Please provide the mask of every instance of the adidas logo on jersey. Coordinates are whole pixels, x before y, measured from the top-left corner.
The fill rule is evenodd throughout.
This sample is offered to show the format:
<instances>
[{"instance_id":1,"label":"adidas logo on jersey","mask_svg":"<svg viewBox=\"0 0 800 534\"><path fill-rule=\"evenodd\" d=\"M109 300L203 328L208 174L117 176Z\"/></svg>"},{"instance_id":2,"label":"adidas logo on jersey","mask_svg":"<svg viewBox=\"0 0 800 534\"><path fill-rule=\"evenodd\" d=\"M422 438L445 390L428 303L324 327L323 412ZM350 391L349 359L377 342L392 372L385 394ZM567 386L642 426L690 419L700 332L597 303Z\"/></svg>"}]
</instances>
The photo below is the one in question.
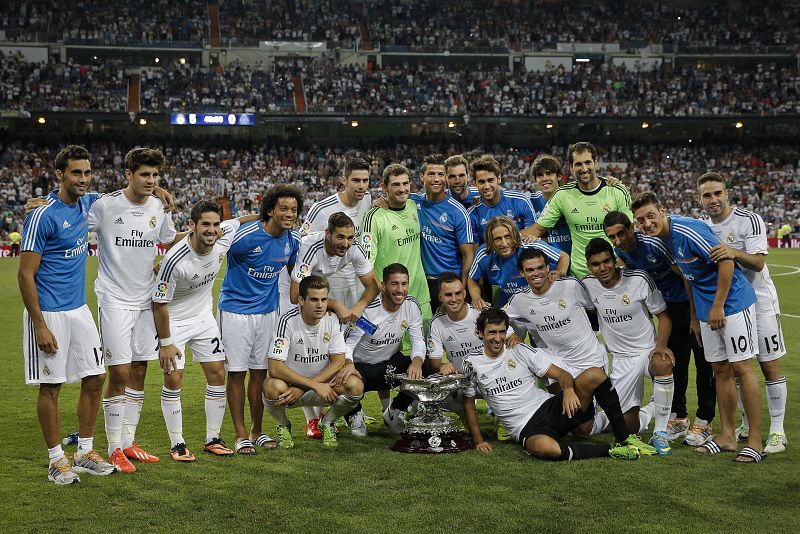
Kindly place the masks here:
<instances>
[{"instance_id":1,"label":"adidas logo on jersey","mask_svg":"<svg viewBox=\"0 0 800 534\"><path fill-rule=\"evenodd\" d=\"M500 271L500 269L498 265L497 264L493 264L490 270L493 271Z\"/></svg>"},{"instance_id":2,"label":"adidas logo on jersey","mask_svg":"<svg viewBox=\"0 0 800 534\"><path fill-rule=\"evenodd\" d=\"M488 378L487 375L486 375L482 373L479 378L483 380L484 380Z\"/></svg>"},{"instance_id":3,"label":"adidas logo on jersey","mask_svg":"<svg viewBox=\"0 0 800 534\"><path fill-rule=\"evenodd\" d=\"M124 224L124 222L122 218L120 217L113 222L116 224Z\"/></svg>"},{"instance_id":4,"label":"adidas logo on jersey","mask_svg":"<svg viewBox=\"0 0 800 534\"><path fill-rule=\"evenodd\" d=\"M261 253L262 251L261 247L259 246L258 246L251 252L257 253Z\"/></svg>"},{"instance_id":5,"label":"adidas logo on jersey","mask_svg":"<svg viewBox=\"0 0 800 534\"><path fill-rule=\"evenodd\" d=\"M398 228L397 226L393 224L391 229L393 230L397 230Z\"/></svg>"},{"instance_id":6,"label":"adidas logo on jersey","mask_svg":"<svg viewBox=\"0 0 800 534\"><path fill-rule=\"evenodd\" d=\"M194 280L200 277L199 276L196 272L192 278L192 280Z\"/></svg>"},{"instance_id":7,"label":"adidas logo on jersey","mask_svg":"<svg viewBox=\"0 0 800 534\"><path fill-rule=\"evenodd\" d=\"M578 209L576 208L578 207L576 207L572 209L571 213L579 213Z\"/></svg>"},{"instance_id":8,"label":"adidas logo on jersey","mask_svg":"<svg viewBox=\"0 0 800 534\"><path fill-rule=\"evenodd\" d=\"M452 335L448 337L447 341L451 342L454 341L454 337Z\"/></svg>"},{"instance_id":9,"label":"adidas logo on jersey","mask_svg":"<svg viewBox=\"0 0 800 534\"><path fill-rule=\"evenodd\" d=\"M62 227L64 229L70 228L71 226L71 224L66 220L64 220Z\"/></svg>"},{"instance_id":10,"label":"adidas logo on jersey","mask_svg":"<svg viewBox=\"0 0 800 534\"><path fill-rule=\"evenodd\" d=\"M298 339L297 343L300 344L304 344L304 342L302 338L302 337Z\"/></svg>"}]
</instances>

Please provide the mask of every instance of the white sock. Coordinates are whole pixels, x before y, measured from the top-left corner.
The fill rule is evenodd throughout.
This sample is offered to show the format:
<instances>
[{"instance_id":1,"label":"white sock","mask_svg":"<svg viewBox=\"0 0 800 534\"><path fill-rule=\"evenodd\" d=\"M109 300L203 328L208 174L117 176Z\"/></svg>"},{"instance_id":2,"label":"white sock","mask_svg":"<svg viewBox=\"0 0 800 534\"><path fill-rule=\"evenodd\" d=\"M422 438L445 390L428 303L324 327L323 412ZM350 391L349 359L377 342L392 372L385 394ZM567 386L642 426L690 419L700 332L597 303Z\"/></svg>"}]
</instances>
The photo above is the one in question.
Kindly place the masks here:
<instances>
[{"instance_id":1,"label":"white sock","mask_svg":"<svg viewBox=\"0 0 800 534\"><path fill-rule=\"evenodd\" d=\"M178 443L185 443L182 433L182 407L180 395L182 389L172 390L162 386L161 401L162 411L167 429L171 442L171 447L175 447Z\"/></svg>"},{"instance_id":2,"label":"white sock","mask_svg":"<svg viewBox=\"0 0 800 534\"><path fill-rule=\"evenodd\" d=\"M328 411L323 419L320 423L329 426L333 424L340 417L350 412L359 402L363 397L363 395L358 395L340 394L335 402L329 407Z\"/></svg>"},{"instance_id":3,"label":"white sock","mask_svg":"<svg viewBox=\"0 0 800 534\"><path fill-rule=\"evenodd\" d=\"M735 379L737 391L738 410L742 415L742 425L745 429L749 429L749 423L746 414L745 415L741 394L741 388L739 380Z\"/></svg>"},{"instance_id":4,"label":"white sock","mask_svg":"<svg viewBox=\"0 0 800 534\"><path fill-rule=\"evenodd\" d=\"M604 431L607 427L609 423L609 419L603 411L597 411L595 414L593 424L591 431L591 435L599 434Z\"/></svg>"},{"instance_id":5,"label":"white sock","mask_svg":"<svg viewBox=\"0 0 800 534\"><path fill-rule=\"evenodd\" d=\"M674 393L674 382L673 375L655 377L653 381L653 393L654 399L653 403L655 408L654 415L655 422L653 431L666 431L669 420Z\"/></svg>"},{"instance_id":6,"label":"white sock","mask_svg":"<svg viewBox=\"0 0 800 534\"><path fill-rule=\"evenodd\" d=\"M207 385L205 399L206 429L206 444L216 438L219 438L221 428L226 410L226 389L225 385L216 385L218 386Z\"/></svg>"},{"instance_id":7,"label":"white sock","mask_svg":"<svg viewBox=\"0 0 800 534\"><path fill-rule=\"evenodd\" d=\"M784 418L787 399L787 391L786 378L782 377L774 381L766 381L765 385L768 407L770 418L770 433L778 432L784 434Z\"/></svg>"},{"instance_id":8,"label":"white sock","mask_svg":"<svg viewBox=\"0 0 800 534\"><path fill-rule=\"evenodd\" d=\"M125 397L121 395L102 400L106 434L108 442L108 454L111 455L116 449L121 447L121 441L123 422L123 415L125 408Z\"/></svg>"},{"instance_id":9,"label":"white sock","mask_svg":"<svg viewBox=\"0 0 800 534\"><path fill-rule=\"evenodd\" d=\"M276 406L277 401L267 400L262 394L262 400L265 408L275 421L279 425L290 427L290 422L286 413L286 406Z\"/></svg>"},{"instance_id":10,"label":"white sock","mask_svg":"<svg viewBox=\"0 0 800 534\"><path fill-rule=\"evenodd\" d=\"M48 451L49 460L51 464L65 456L64 452L60 444L52 448L49 448Z\"/></svg>"},{"instance_id":11,"label":"white sock","mask_svg":"<svg viewBox=\"0 0 800 534\"><path fill-rule=\"evenodd\" d=\"M125 405L123 421L122 436L122 449L131 447L135 439L135 434L140 418L144 397L144 391L138 391L125 387Z\"/></svg>"},{"instance_id":12,"label":"white sock","mask_svg":"<svg viewBox=\"0 0 800 534\"><path fill-rule=\"evenodd\" d=\"M655 402L650 402L645 405L640 407L639 414L639 433L640 433L647 429L650 423L653 418L656 411Z\"/></svg>"},{"instance_id":13,"label":"white sock","mask_svg":"<svg viewBox=\"0 0 800 534\"><path fill-rule=\"evenodd\" d=\"M312 406L305 406L302 408L307 422L311 421L313 419L318 419L322 411L322 407Z\"/></svg>"},{"instance_id":14,"label":"white sock","mask_svg":"<svg viewBox=\"0 0 800 534\"><path fill-rule=\"evenodd\" d=\"M84 438L79 436L78 441L78 447L76 453L76 458L80 459L94 448L93 445L93 437L88 437Z\"/></svg>"}]
</instances>

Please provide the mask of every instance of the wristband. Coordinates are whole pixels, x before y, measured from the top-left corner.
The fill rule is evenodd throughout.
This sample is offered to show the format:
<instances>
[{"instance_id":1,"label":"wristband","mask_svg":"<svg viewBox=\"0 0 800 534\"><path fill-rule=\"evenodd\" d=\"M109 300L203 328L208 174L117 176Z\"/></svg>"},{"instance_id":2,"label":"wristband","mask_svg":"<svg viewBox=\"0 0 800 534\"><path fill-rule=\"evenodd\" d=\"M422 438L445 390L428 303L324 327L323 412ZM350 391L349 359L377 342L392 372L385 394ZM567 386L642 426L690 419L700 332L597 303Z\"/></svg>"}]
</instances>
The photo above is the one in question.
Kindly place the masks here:
<instances>
[{"instance_id":1,"label":"wristband","mask_svg":"<svg viewBox=\"0 0 800 534\"><path fill-rule=\"evenodd\" d=\"M159 343L161 347L165 347L173 344L173 342L172 337L168 337L166 338L161 338L159 339Z\"/></svg>"}]
</instances>

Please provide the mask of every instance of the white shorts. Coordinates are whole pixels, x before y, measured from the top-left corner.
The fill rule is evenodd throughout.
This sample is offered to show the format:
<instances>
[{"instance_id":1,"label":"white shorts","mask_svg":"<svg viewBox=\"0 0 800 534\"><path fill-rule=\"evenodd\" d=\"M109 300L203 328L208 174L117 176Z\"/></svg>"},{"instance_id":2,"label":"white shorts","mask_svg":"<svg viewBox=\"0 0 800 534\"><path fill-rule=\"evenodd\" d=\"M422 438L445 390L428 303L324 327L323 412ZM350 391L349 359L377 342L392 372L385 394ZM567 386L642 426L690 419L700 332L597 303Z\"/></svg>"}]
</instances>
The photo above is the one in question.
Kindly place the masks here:
<instances>
[{"instance_id":1,"label":"white shorts","mask_svg":"<svg viewBox=\"0 0 800 534\"><path fill-rule=\"evenodd\" d=\"M76 309L59 312L42 311L45 322L57 341L58 349L55 354L44 353L37 347L33 323L26 309L23 313L23 345L26 385L73 383L85 377L104 374L103 354L97 329L88 306L84 305Z\"/></svg>"},{"instance_id":2,"label":"white shorts","mask_svg":"<svg viewBox=\"0 0 800 534\"><path fill-rule=\"evenodd\" d=\"M638 356L614 357L612 363L612 372L610 377L619 397L621 409L623 413L637 406L641 406L644 393L644 379L652 377L649 370L649 358L650 350Z\"/></svg>"},{"instance_id":3,"label":"white shorts","mask_svg":"<svg viewBox=\"0 0 800 534\"><path fill-rule=\"evenodd\" d=\"M330 289L330 298L343 303L346 307L350 308L358 302L363 292L364 288L360 281L354 276L350 278L338 274L328 277L328 281Z\"/></svg>"},{"instance_id":4,"label":"white shorts","mask_svg":"<svg viewBox=\"0 0 800 534\"><path fill-rule=\"evenodd\" d=\"M763 362L772 361L780 358L786 354L786 350L779 315L772 312L761 313L757 302L756 307L756 318L758 337L758 361Z\"/></svg>"},{"instance_id":5,"label":"white shorts","mask_svg":"<svg viewBox=\"0 0 800 534\"><path fill-rule=\"evenodd\" d=\"M186 362L186 345L191 349L193 361L203 363L225 360L225 350L222 344L218 326L212 316L193 324L177 326L170 325L171 336L176 347L181 351L182 357L176 360L178 369L184 369Z\"/></svg>"},{"instance_id":6,"label":"white shorts","mask_svg":"<svg viewBox=\"0 0 800 534\"><path fill-rule=\"evenodd\" d=\"M226 359L226 371L243 372L252 369L267 370L267 355L276 333L278 314L278 310L265 314L239 314L219 309L217 319L225 349Z\"/></svg>"},{"instance_id":7,"label":"white shorts","mask_svg":"<svg viewBox=\"0 0 800 534\"><path fill-rule=\"evenodd\" d=\"M106 365L111 366L116 365L129 364L133 361L149 361L158 359L159 344L155 326L154 317L151 309L136 310L103 308L99 306L98 315L101 341L104 353Z\"/></svg>"},{"instance_id":8,"label":"white shorts","mask_svg":"<svg viewBox=\"0 0 800 534\"><path fill-rule=\"evenodd\" d=\"M758 338L755 309L755 305L752 305L745 310L725 317L726 322L723 328L716 330L712 330L707 322L700 321L702 341L706 360L710 363L743 361L757 356L758 346Z\"/></svg>"}]
</instances>

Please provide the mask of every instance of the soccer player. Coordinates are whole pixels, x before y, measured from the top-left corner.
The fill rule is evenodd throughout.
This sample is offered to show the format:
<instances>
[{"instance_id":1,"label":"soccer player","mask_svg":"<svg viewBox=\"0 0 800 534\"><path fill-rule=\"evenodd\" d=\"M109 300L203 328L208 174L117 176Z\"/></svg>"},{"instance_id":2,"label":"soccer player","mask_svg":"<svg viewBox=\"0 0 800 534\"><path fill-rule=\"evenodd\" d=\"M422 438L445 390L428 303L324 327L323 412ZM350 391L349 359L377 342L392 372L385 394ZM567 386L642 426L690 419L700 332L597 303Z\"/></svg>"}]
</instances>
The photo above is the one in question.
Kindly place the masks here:
<instances>
[{"instance_id":1,"label":"soccer player","mask_svg":"<svg viewBox=\"0 0 800 534\"><path fill-rule=\"evenodd\" d=\"M612 447L606 444L568 443L561 439L582 424L592 419L594 412L592 396L611 413L616 411L616 420L623 420L618 400L609 379L601 370L594 368L583 372L575 379L558 365L562 363L552 351L520 344L506 349L506 334L510 319L501 309L489 308L480 313L475 326L484 345L469 353L465 364L469 369L472 381L464 393L464 408L466 422L476 448L484 453L492 452L493 448L481 435L474 403L477 392L481 393L512 437L519 442L529 455L550 460L574 460L609 456L615 458L636 460L641 452L635 445L626 443ZM554 395L537 388L536 377L557 381L562 388Z\"/></svg>"},{"instance_id":2,"label":"soccer player","mask_svg":"<svg viewBox=\"0 0 800 534\"><path fill-rule=\"evenodd\" d=\"M544 200L540 193L531 198L519 191L502 188L501 171L499 163L492 156L484 156L472 162L472 175L480 194L480 201L468 210L473 231L478 239L476 243L483 244L486 239L486 228L491 219L498 216L504 216L510 218L515 224L520 229L532 226L537 218L537 209L544 209Z\"/></svg>"},{"instance_id":3,"label":"soccer player","mask_svg":"<svg viewBox=\"0 0 800 534\"><path fill-rule=\"evenodd\" d=\"M212 288L234 235L242 222L255 220L256 215L222 222L222 208L215 202L201 200L192 206L190 213L189 234L168 251L160 265L152 295L154 316L159 339L159 357L164 376L161 407L171 443L170 456L175 461L194 461L195 457L187 448L183 433L181 394L185 364L185 349L187 345L191 348L193 360L200 363L206 378L205 399L206 433L204 451L224 457L234 453L219 436L226 408L225 371L224 367L225 353L213 311Z\"/></svg>"},{"instance_id":4,"label":"soccer player","mask_svg":"<svg viewBox=\"0 0 800 534\"><path fill-rule=\"evenodd\" d=\"M385 380L386 367L392 365L397 373L406 373L410 379L417 379L431 373L431 363L427 360L423 332L423 317L418 301L409 294L409 270L403 264L396 263L385 266L382 275L383 280L379 297L364 310L363 324L356 323L346 335L347 351L364 383L364 391L377 391L391 389ZM403 415L413 400L407 393L399 392L383 414L384 421L394 433L401 434L405 427ZM349 414L351 429L357 435L366 435L363 411L360 404ZM411 340L411 354L407 356L400 352L402 340L407 331Z\"/></svg>"},{"instance_id":5,"label":"soccer player","mask_svg":"<svg viewBox=\"0 0 800 534\"><path fill-rule=\"evenodd\" d=\"M228 377L227 396L236 437L235 449L238 454L256 454L255 446L273 448L276 442L262 432L263 405L261 391L267 372L267 354L277 326L279 302L277 278L284 266L291 272L296 260L300 244L299 233L292 231L305 198L302 190L294 186L280 185L272 188L263 196L260 212L260 220L242 224L237 231L227 255L227 271L223 281L218 304L218 322L225 348ZM250 375L247 387L247 395L250 408L251 426L248 434L244 424L244 379L249 370Z\"/></svg>"},{"instance_id":6,"label":"soccer player","mask_svg":"<svg viewBox=\"0 0 800 534\"><path fill-rule=\"evenodd\" d=\"M672 325L663 297L650 276L644 271L633 269L620 270L617 266L612 247L605 239L595 238L589 242L586 251L587 261L591 274L584 278L583 283L597 310L601 332L613 359L612 381L620 398L621 406L630 430L635 433L645 430L640 423L640 409L644 392L643 378L649 378L653 380L654 416L653 445L660 455L672 454L666 430L671 410L674 385L672 369L674 365L674 357L667 345ZM654 327L650 316L656 316L658 320L658 330Z\"/></svg>"},{"instance_id":7,"label":"soccer player","mask_svg":"<svg viewBox=\"0 0 800 534\"><path fill-rule=\"evenodd\" d=\"M504 306L510 297L526 285L519 271L517 258L525 248L535 248L543 251L552 265L553 277L557 278L566 274L570 261L568 255L544 242L539 240L529 244L522 244L520 233L512 219L501 215L491 220L486 227L486 243L479 248L470 269L467 283L473 306L481 310L490 304L482 298L480 285L476 282L483 277L492 284L500 287L500 307Z\"/></svg>"},{"instance_id":8,"label":"soccer player","mask_svg":"<svg viewBox=\"0 0 800 534\"><path fill-rule=\"evenodd\" d=\"M25 309L23 313L23 350L25 358L26 384L38 385L37 412L49 456L48 479L60 486L81 482L77 473L107 475L116 471L115 466L102 458L93 447L93 434L105 376L100 339L85 298L85 267L88 248L88 221L90 208L98 197L94 194L86 194L92 179L89 152L83 147L71 145L61 150L55 158L55 173L61 189L48 195L44 206L35 209L28 214L23 227L18 281ZM81 386L77 407L79 427L78 449L71 463L61 448L58 400L62 384L79 381Z\"/></svg>"},{"instance_id":9,"label":"soccer player","mask_svg":"<svg viewBox=\"0 0 800 534\"><path fill-rule=\"evenodd\" d=\"M448 190L451 196L460 203L467 210L477 202L480 197L480 194L477 187L469 186L470 179L469 170L469 164L463 155L454 155L447 158L444 163L447 179Z\"/></svg>"},{"instance_id":10,"label":"soccer player","mask_svg":"<svg viewBox=\"0 0 800 534\"><path fill-rule=\"evenodd\" d=\"M432 312L438 310L440 303L438 299L438 276L444 272L459 272L465 285L474 256L474 240L468 214L461 204L447 193L445 173L444 157L438 154L432 154L425 157L421 172L421 177L425 192L412 193L409 198L417 203L422 240L421 244L422 264L427 280Z\"/></svg>"},{"instance_id":11,"label":"soccer player","mask_svg":"<svg viewBox=\"0 0 800 534\"><path fill-rule=\"evenodd\" d=\"M384 192L388 210L375 206L364 216L361 240L362 247L373 266L373 270L380 278L386 266L396 263L400 263L408 268L410 274L408 291L419 305L425 318L431 318L430 297L421 258L419 217L416 203L409 200L410 188L410 170L399 164L390 164L383 171L381 188Z\"/></svg>"},{"instance_id":12,"label":"soccer player","mask_svg":"<svg viewBox=\"0 0 800 534\"><path fill-rule=\"evenodd\" d=\"M310 274L299 283L299 305L281 316L275 338L268 355L269 377L263 388L265 406L277 423L278 447L289 448L294 447L289 420L285 409L301 406L331 406L319 424L323 446L335 448L338 444L333 425L335 420L351 411L363 397L363 383L356 375L350 375L343 386L337 387L331 383L345 362L346 348L339 320L328 311L328 284L324 277Z\"/></svg>"},{"instance_id":13,"label":"soccer player","mask_svg":"<svg viewBox=\"0 0 800 534\"><path fill-rule=\"evenodd\" d=\"M770 453L784 452L787 442L784 427L787 391L786 378L780 370L779 360L786 352L780 321L780 312L778 296L765 261L768 250L766 226L759 215L739 207L731 206L725 182L720 173L710 172L698 177L697 185L701 203L708 215L700 218L709 225L721 243L711 250L710 256L713 261L734 260L754 289L757 299L755 311L758 335L758 361L765 378L766 395L770 417L770 430L764 451ZM746 439L750 431L746 416L736 434Z\"/></svg>"},{"instance_id":14,"label":"soccer player","mask_svg":"<svg viewBox=\"0 0 800 534\"><path fill-rule=\"evenodd\" d=\"M10 256L13 257L19 256L20 251L21 235L17 230L12 230L8 235L10 243Z\"/></svg>"},{"instance_id":15,"label":"soccer player","mask_svg":"<svg viewBox=\"0 0 800 534\"><path fill-rule=\"evenodd\" d=\"M705 355L714 371L721 426L721 434L695 451L711 454L736 450L735 420L736 408L736 387L734 377L738 378L741 386L744 411L750 423L750 431L746 445L734 459L741 462L757 462L762 459L760 425L761 414L760 391L750 360L757 355L758 343L755 322L755 292L743 274L730 259L713 260L710 253L720 242L703 221L677 216L668 216L654 193L645 192L640 194L631 206L639 229L648 235L661 238L692 289L693 321L699 320Z\"/></svg>"},{"instance_id":16,"label":"soccer player","mask_svg":"<svg viewBox=\"0 0 800 534\"><path fill-rule=\"evenodd\" d=\"M560 187L549 200L545 209L534 225L527 225L522 231L523 236L541 237L550 229L554 228L563 217L569 227L572 244L571 271L579 280L589 273L584 252L589 240L595 237L606 238L603 229L603 220L607 212L615 210L630 214L630 195L626 187L621 184L611 186L607 184L605 179L597 176L596 169L598 161L596 148L588 142L579 142L568 147L568 160L572 172L577 181L568 183Z\"/></svg>"},{"instance_id":17,"label":"soccer player","mask_svg":"<svg viewBox=\"0 0 800 534\"><path fill-rule=\"evenodd\" d=\"M549 155L540 155L534 161L531 167L530 174L543 196L545 202L549 202L560 186L562 171L562 164L556 157ZM561 216L554 226L547 230L546 236L548 243L570 255L572 246L570 230L563 216Z\"/></svg>"},{"instance_id":18,"label":"soccer player","mask_svg":"<svg viewBox=\"0 0 800 534\"><path fill-rule=\"evenodd\" d=\"M710 365L705 359L702 346L699 341L700 333L691 331L690 322L691 311L687 290L691 291L675 265L673 260L662 240L635 231L629 216L617 210L607 213L603 223L606 235L613 244L618 257L630 268L645 270L650 275L666 302L666 310L672 321L672 329L667 345L674 355L675 363L673 370L674 380L674 391L671 418L668 424L668 437L670 441L686 437L684 441L687 445L700 446L712 437L710 427L715 414L716 397L713 373ZM694 352L698 406L694 423L689 424L686 400L690 354Z\"/></svg>"}]
</instances>

